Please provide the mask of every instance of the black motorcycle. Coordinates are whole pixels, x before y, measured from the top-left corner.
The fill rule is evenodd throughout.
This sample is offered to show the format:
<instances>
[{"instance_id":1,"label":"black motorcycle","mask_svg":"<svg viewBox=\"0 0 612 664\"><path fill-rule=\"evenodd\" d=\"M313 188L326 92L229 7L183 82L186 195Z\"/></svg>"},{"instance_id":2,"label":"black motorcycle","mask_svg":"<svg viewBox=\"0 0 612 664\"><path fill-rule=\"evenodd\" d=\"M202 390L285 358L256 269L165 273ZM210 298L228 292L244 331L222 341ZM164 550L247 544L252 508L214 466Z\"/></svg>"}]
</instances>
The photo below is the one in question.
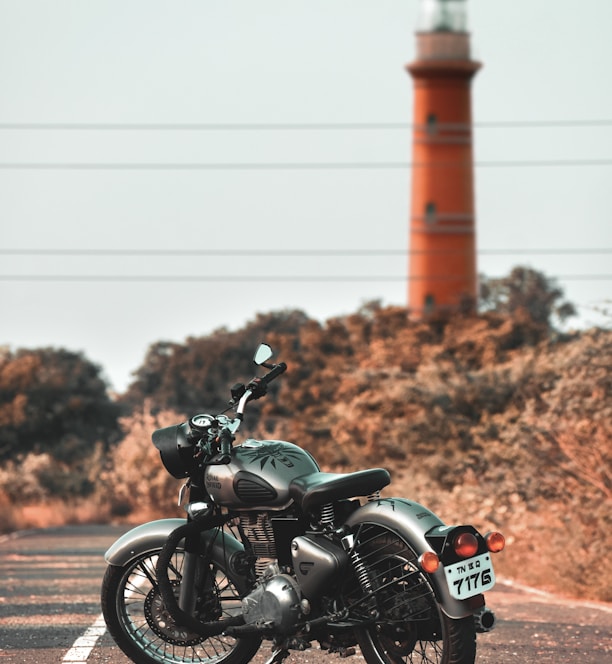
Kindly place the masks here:
<instances>
[{"instance_id":1,"label":"black motorcycle","mask_svg":"<svg viewBox=\"0 0 612 664\"><path fill-rule=\"evenodd\" d=\"M285 363L271 364L272 350L262 343L253 360L269 372L232 388L230 406L236 416L200 414L181 424L154 431L153 441L167 470L176 478L187 478L178 503L188 494L186 519L167 518L140 525L122 536L106 553L107 568L102 587L102 607L109 632L127 656L139 664L215 663L242 664L249 662L265 639L273 644L269 663L282 661L293 650L304 650L316 641L322 649L348 656L360 650L368 664L434 663L441 664L473 664L476 653L476 633L493 629L496 617L485 605L483 593L496 584L491 555L504 549L504 537L497 531L483 536L471 525L447 526L427 508L409 499L381 497L380 491L391 482L388 470L377 468L342 474L322 472L313 456L288 441L250 439L233 446L247 403L266 394L268 384L287 370Z\"/></svg>"}]
</instances>

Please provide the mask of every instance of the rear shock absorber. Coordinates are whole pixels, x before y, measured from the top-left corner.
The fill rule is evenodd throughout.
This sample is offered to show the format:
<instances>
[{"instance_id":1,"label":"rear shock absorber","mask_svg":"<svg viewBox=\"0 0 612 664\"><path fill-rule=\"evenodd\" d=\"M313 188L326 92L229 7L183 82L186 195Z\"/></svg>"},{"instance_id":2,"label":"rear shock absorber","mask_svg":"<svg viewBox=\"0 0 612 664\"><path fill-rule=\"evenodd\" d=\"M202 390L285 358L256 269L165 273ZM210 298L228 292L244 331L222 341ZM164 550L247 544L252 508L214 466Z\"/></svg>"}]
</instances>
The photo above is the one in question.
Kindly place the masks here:
<instances>
[{"instance_id":1,"label":"rear shock absorber","mask_svg":"<svg viewBox=\"0 0 612 664\"><path fill-rule=\"evenodd\" d=\"M350 559L359 584L365 595L366 601L366 605L370 613L374 618L378 614L375 597L373 593L374 587L367 567L363 561L359 552L355 546L355 538L353 534L349 534L342 538L341 542Z\"/></svg>"},{"instance_id":2,"label":"rear shock absorber","mask_svg":"<svg viewBox=\"0 0 612 664\"><path fill-rule=\"evenodd\" d=\"M349 555L358 580L363 590L369 594L372 590L372 585L368 571L357 551L353 550Z\"/></svg>"}]
</instances>

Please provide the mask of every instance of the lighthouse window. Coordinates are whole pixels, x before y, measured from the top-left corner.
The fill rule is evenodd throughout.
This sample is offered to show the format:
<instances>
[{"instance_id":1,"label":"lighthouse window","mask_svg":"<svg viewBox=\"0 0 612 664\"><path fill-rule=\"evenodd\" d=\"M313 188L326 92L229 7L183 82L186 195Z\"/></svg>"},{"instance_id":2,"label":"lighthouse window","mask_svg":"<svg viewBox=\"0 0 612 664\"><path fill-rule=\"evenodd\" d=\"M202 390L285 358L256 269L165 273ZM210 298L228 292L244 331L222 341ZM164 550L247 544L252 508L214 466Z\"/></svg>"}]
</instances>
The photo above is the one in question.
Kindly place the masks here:
<instances>
[{"instance_id":1,"label":"lighthouse window","mask_svg":"<svg viewBox=\"0 0 612 664\"><path fill-rule=\"evenodd\" d=\"M426 223L431 224L435 223L436 219L436 205L432 202L427 202L425 209L425 219Z\"/></svg>"},{"instance_id":2,"label":"lighthouse window","mask_svg":"<svg viewBox=\"0 0 612 664\"><path fill-rule=\"evenodd\" d=\"M424 299L424 309L426 313L428 313L432 312L435 306L435 297L431 294L427 294Z\"/></svg>"},{"instance_id":3,"label":"lighthouse window","mask_svg":"<svg viewBox=\"0 0 612 664\"><path fill-rule=\"evenodd\" d=\"M437 117L435 113L430 113L427 117L427 123L426 121L427 129L427 133L431 135L437 133Z\"/></svg>"}]
</instances>

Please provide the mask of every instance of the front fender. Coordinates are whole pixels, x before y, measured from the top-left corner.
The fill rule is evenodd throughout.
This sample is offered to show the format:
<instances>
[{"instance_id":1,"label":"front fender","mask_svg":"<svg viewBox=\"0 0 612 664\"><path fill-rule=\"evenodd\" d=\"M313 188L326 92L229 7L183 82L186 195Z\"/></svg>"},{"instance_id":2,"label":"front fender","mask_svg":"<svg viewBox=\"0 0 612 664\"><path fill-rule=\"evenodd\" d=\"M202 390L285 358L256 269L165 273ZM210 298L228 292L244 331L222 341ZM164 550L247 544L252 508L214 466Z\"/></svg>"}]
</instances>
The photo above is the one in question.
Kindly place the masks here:
<instances>
[{"instance_id":1,"label":"front fender","mask_svg":"<svg viewBox=\"0 0 612 664\"><path fill-rule=\"evenodd\" d=\"M185 525L186 519L170 518L149 522L138 526L127 532L114 542L106 552L104 558L108 564L116 566L125 566L133 560L142 555L160 550L171 533L180 526ZM242 544L232 536L218 528L212 528L201 533L201 547L208 552L213 562L217 564L224 570L230 569L242 581L246 580L233 563L237 554L245 552Z\"/></svg>"},{"instance_id":2,"label":"front fender","mask_svg":"<svg viewBox=\"0 0 612 664\"><path fill-rule=\"evenodd\" d=\"M410 545L417 555L433 550L427 541L426 535L432 528L445 525L435 514L421 504L401 498L386 498L367 503L350 515L346 522L352 529L363 524L370 524L384 526ZM458 619L474 614L466 602L454 599L450 594L442 565L434 574L426 574L430 580L440 606L446 615L453 619Z\"/></svg>"},{"instance_id":3,"label":"front fender","mask_svg":"<svg viewBox=\"0 0 612 664\"><path fill-rule=\"evenodd\" d=\"M154 521L139 525L125 533L111 545L104 555L105 561L109 564L116 566L124 566L140 555L159 550L171 532L180 526L185 524L185 519L175 518L168 518Z\"/></svg>"}]
</instances>

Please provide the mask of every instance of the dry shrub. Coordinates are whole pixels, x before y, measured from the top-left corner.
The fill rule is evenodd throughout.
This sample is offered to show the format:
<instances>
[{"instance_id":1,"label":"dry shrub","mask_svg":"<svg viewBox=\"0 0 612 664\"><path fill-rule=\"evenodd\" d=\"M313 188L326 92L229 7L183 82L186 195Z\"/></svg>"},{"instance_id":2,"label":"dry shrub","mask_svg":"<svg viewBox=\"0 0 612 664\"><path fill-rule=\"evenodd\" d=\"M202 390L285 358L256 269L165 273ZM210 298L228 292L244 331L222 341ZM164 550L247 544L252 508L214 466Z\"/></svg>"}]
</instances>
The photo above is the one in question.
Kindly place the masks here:
<instances>
[{"instance_id":1,"label":"dry shrub","mask_svg":"<svg viewBox=\"0 0 612 664\"><path fill-rule=\"evenodd\" d=\"M594 330L558 340L541 340L540 331L522 317L501 317L497 314L452 320L443 325L409 322L404 309L373 310L369 319L352 318L325 326L304 323L298 340L280 337L272 342L290 369L266 398L252 410L240 436L287 439L311 451L325 470L347 471L376 466L390 467L394 482L385 495L402 495L426 505L449 523L472 523L481 530L498 529L507 534L508 548L495 561L501 574L566 595L612 601L612 577L591 571L612 569L612 331ZM181 422L181 416L169 410L154 415L147 406L123 420L124 440L112 449L90 505L102 505L99 515L141 521L158 516L171 516L179 483L167 473L151 440L153 429ZM12 518L2 509L20 471L25 475L27 492L36 500L37 478L48 466L48 459L30 457L22 468L8 465L0 475L0 511L8 527ZM86 516L68 512L62 518L78 519ZM20 511L21 518L35 518Z\"/></svg>"},{"instance_id":2,"label":"dry shrub","mask_svg":"<svg viewBox=\"0 0 612 664\"><path fill-rule=\"evenodd\" d=\"M48 493L41 481L41 476L51 471L56 463L49 453L40 454L30 453L23 458L10 461L0 468L0 490L13 502L27 503L32 502L39 504L48 498Z\"/></svg>"},{"instance_id":3,"label":"dry shrub","mask_svg":"<svg viewBox=\"0 0 612 664\"><path fill-rule=\"evenodd\" d=\"M85 483L93 485L99 473L102 460L101 446L97 446L92 455L87 461L87 467L74 470L68 466L57 461L47 453L40 454L30 453L23 458L6 463L0 470L0 532L8 532L19 529L52 527L67 524L96 523L108 521L110 512L102 505L98 505L94 497L73 495L68 498L54 496L52 489L54 485L65 485L71 481L76 481L79 489Z\"/></svg>"},{"instance_id":4,"label":"dry shrub","mask_svg":"<svg viewBox=\"0 0 612 664\"><path fill-rule=\"evenodd\" d=\"M163 466L158 451L151 442L151 435L155 429L179 423L185 418L172 411L164 411L154 414L147 403L143 409L121 420L124 437L118 446L111 451L107 467L101 475L96 492L97 501L102 505L106 505L114 518L127 518L131 521L141 521L160 516L172 516L176 509L176 497L181 483L170 476Z\"/></svg>"},{"instance_id":5,"label":"dry shrub","mask_svg":"<svg viewBox=\"0 0 612 664\"><path fill-rule=\"evenodd\" d=\"M565 420L560 422L558 426L550 431L549 436L557 445L562 455L561 464L564 472L574 476L580 482L590 486L597 493L601 493L607 501L612 501L612 444L612 422L607 421L598 423L591 420L584 420L574 423Z\"/></svg>"},{"instance_id":6,"label":"dry shrub","mask_svg":"<svg viewBox=\"0 0 612 664\"><path fill-rule=\"evenodd\" d=\"M46 528L65 525L101 523L108 522L110 517L109 511L91 500L81 498L68 501L57 499L47 499L40 502L32 501L25 503L12 501L5 493L0 491L0 533L4 533L35 528Z\"/></svg>"},{"instance_id":7,"label":"dry shrub","mask_svg":"<svg viewBox=\"0 0 612 664\"><path fill-rule=\"evenodd\" d=\"M496 315L453 321L437 332L424 324L410 324L400 331L393 311L391 332L371 337L369 345L334 368L334 377L325 374L325 365L304 384L294 384L291 398L303 407L277 426L275 434L308 448L324 468L344 471L372 466L388 466L395 478L386 495L403 495L427 505L449 523L473 523L482 530L501 529L508 537L509 547L497 560L500 571L521 581L565 594L599 600L612 600L612 579L587 570L612 568L612 503L610 499L612 452L612 331L595 330L563 339L536 342L538 334L521 318L503 320ZM300 399L300 389L319 392L320 400Z\"/></svg>"},{"instance_id":8,"label":"dry shrub","mask_svg":"<svg viewBox=\"0 0 612 664\"><path fill-rule=\"evenodd\" d=\"M12 502L9 497L4 491L0 490L0 534L15 531L19 526L14 514Z\"/></svg>"}]
</instances>

